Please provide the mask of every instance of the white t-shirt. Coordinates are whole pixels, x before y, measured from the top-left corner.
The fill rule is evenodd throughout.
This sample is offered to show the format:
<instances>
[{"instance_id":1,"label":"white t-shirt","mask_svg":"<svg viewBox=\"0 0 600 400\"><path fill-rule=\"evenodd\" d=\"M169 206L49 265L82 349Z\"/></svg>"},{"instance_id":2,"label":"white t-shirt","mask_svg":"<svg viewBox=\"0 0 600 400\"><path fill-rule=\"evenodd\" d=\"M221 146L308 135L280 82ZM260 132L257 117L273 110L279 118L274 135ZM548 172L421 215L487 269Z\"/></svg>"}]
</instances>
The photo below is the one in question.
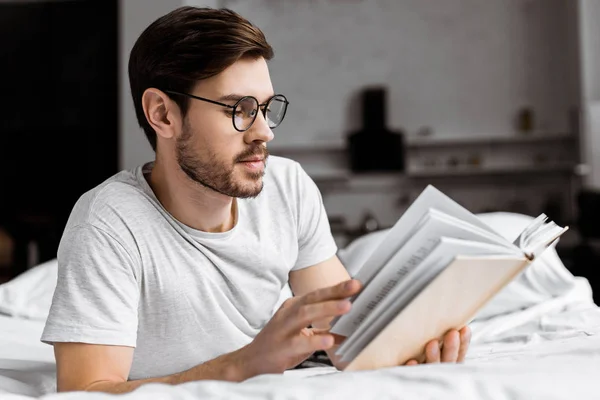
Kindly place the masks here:
<instances>
[{"instance_id":1,"label":"white t-shirt","mask_svg":"<svg viewBox=\"0 0 600 400\"><path fill-rule=\"evenodd\" d=\"M207 233L190 228L173 218L162 206L153 193L144 176L151 164L129 171L122 171L82 196L74 207L62 237L58 252L58 281L49 315L41 340L45 342L75 342L136 347L129 379L163 376L182 371L248 344L271 318L288 283L289 272L314 265L335 255L337 250L318 188L297 162L273 156L268 160L262 193L254 199L237 199L237 223L232 230L221 233Z\"/></svg>"}]
</instances>

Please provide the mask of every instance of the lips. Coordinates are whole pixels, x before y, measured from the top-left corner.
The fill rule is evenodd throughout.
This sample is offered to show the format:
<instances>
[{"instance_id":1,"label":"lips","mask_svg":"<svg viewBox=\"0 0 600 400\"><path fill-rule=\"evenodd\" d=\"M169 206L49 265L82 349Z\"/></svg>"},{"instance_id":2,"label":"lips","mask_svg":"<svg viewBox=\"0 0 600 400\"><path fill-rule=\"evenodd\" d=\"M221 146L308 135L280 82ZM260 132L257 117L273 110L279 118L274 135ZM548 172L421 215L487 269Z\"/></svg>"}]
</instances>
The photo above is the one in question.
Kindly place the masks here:
<instances>
[{"instance_id":1,"label":"lips","mask_svg":"<svg viewBox=\"0 0 600 400\"><path fill-rule=\"evenodd\" d=\"M258 164L260 163L265 164L267 159L269 155L268 151L265 147L260 146L256 147L253 147L242 153L235 159L239 163L243 163L247 165L250 164Z\"/></svg>"},{"instance_id":2,"label":"lips","mask_svg":"<svg viewBox=\"0 0 600 400\"><path fill-rule=\"evenodd\" d=\"M239 162L260 162L264 161L264 158L253 158L249 159L242 160Z\"/></svg>"}]
</instances>

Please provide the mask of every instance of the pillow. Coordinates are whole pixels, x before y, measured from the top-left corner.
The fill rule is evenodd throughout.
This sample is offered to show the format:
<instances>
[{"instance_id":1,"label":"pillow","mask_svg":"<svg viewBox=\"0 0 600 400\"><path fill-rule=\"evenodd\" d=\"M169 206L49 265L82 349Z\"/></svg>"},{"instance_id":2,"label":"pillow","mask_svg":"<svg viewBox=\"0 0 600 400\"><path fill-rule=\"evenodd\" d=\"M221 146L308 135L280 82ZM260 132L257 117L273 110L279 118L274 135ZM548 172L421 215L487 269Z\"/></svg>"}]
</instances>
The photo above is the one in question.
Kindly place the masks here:
<instances>
[{"instance_id":1,"label":"pillow","mask_svg":"<svg viewBox=\"0 0 600 400\"><path fill-rule=\"evenodd\" d=\"M526 308L567 292L576 284L576 279L564 265L553 247L546 250L543 254L493 298L477 315L475 319L486 319L498 315L515 311ZM380 243L390 229L386 229L367 234L353 241L350 245L338 251L338 256L349 272L354 277L362 265ZM492 213L476 214L482 221L499 234L512 242L518 235L534 218L526 215L506 212L494 212Z\"/></svg>"},{"instance_id":2,"label":"pillow","mask_svg":"<svg viewBox=\"0 0 600 400\"><path fill-rule=\"evenodd\" d=\"M0 312L11 316L45 321L48 315L57 280L58 266L56 258L38 265L30 269L8 282L0 285Z\"/></svg>"}]
</instances>

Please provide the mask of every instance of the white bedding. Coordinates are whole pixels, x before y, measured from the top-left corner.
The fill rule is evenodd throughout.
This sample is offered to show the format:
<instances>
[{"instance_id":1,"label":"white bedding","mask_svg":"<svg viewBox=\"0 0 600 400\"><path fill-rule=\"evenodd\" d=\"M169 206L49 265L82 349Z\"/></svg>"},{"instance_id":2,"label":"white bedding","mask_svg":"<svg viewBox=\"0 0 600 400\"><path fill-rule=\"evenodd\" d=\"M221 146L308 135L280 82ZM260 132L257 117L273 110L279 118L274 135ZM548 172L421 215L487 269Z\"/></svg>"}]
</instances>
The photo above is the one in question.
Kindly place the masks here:
<instances>
[{"instance_id":1,"label":"white bedding","mask_svg":"<svg viewBox=\"0 0 600 400\"><path fill-rule=\"evenodd\" d=\"M463 364L445 364L390 368L385 370L345 373L329 368L315 368L291 371L284 374L259 376L239 384L213 381L192 382L177 386L149 384L132 393L121 395L122 399L276 399L384 399L388 398L419 399L431 398L462 399L600 399L600 308L593 303L589 283L583 278L573 277L554 254L522 276L495 299L486 312L472 323L473 339L467 359ZM52 347L39 342L47 306L27 306L36 301L48 304L48 292L40 290L40 276L50 271L39 269L0 290L0 303L4 300L4 313L13 313L12 317L0 316L0 399L43 399L48 400L91 399L110 400L113 396L97 393L55 393L55 373ZM344 257L363 255L371 242L349 247ZM33 299L20 296L33 282L38 287ZM497 217L514 228L514 221L504 215L494 215L492 219ZM55 268L55 264L48 264L46 268ZM360 254L350 254L355 248Z\"/></svg>"},{"instance_id":2,"label":"white bedding","mask_svg":"<svg viewBox=\"0 0 600 400\"><path fill-rule=\"evenodd\" d=\"M43 328L43 321L18 318L0 315L0 399L4 399L7 394L2 392L16 393L32 397L40 396L42 393L56 392L56 380L54 356L52 347L39 341Z\"/></svg>"},{"instance_id":3,"label":"white bedding","mask_svg":"<svg viewBox=\"0 0 600 400\"><path fill-rule=\"evenodd\" d=\"M180 399L309 399L317 398L342 399L354 398L369 399L401 398L406 399L440 398L449 399L600 399L600 309L580 295L587 289L583 281L582 286L552 301L522 311L473 324L474 339L467 361L458 365L445 364L390 368L384 370L346 373L327 368L320 368L290 371L282 376L274 375L259 376L240 384L213 381L193 382L177 386L152 384L144 386L132 393L120 396L124 399L139 399L158 398L171 400ZM41 332L42 323L12 319L9 324L11 333L7 335L4 328L9 318L1 318L0 323L2 327L0 362L1 368L13 368L11 378L6 378L6 370L0 371L0 399L9 398L58 400L77 399L90 400L94 399L109 400L111 396L102 394L64 393L52 393L55 377L53 368L47 368L51 361L51 351L29 341ZM2 393L2 389L14 394Z\"/></svg>"}]
</instances>

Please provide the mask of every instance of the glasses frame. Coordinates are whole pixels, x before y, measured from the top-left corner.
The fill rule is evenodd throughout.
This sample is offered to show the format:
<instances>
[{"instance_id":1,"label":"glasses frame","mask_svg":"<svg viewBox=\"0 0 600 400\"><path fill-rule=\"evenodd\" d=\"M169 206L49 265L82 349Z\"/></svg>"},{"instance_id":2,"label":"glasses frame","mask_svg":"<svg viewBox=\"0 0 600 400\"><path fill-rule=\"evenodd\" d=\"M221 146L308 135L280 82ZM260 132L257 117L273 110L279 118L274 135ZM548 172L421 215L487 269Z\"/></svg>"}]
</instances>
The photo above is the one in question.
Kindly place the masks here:
<instances>
[{"instance_id":1,"label":"glasses frame","mask_svg":"<svg viewBox=\"0 0 600 400\"><path fill-rule=\"evenodd\" d=\"M274 129L281 124L286 114L289 102L283 94L276 94L269 98L267 102L262 104L253 96L250 95L241 97L234 105L230 105L206 98L183 92L168 90L164 90L165 93L179 95L206 102L232 109L233 111L231 119L234 127L238 132L244 132L251 128L255 121L258 114L257 112L248 127L242 130L237 127L235 123L235 111L238 105L247 98L253 99L258 106L257 111L261 111L266 121L267 108L276 97L282 97L284 102L286 105L283 114L279 123L273 127L269 127L270 129Z\"/></svg>"}]
</instances>

